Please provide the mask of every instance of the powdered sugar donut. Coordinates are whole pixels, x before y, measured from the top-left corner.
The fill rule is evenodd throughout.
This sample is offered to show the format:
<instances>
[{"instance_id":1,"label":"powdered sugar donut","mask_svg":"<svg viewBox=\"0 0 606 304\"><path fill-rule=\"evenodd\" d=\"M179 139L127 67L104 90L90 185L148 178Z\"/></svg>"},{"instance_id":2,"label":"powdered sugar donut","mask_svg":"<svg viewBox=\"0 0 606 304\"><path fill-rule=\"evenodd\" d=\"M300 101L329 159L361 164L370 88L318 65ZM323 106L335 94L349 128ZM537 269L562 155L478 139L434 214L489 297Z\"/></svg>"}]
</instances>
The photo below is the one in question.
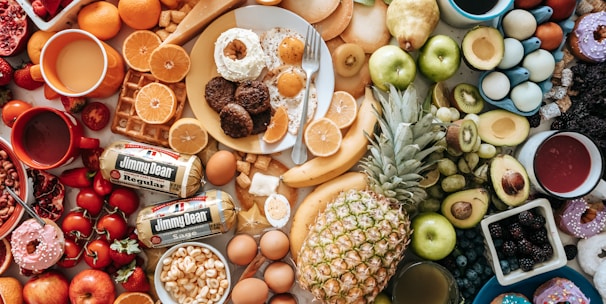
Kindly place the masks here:
<instances>
[{"instance_id":1,"label":"powdered sugar donut","mask_svg":"<svg viewBox=\"0 0 606 304\"><path fill-rule=\"evenodd\" d=\"M11 241L11 250L15 262L23 269L39 272L49 268L58 262L64 253L65 243L64 235L62 231L55 222L44 218L46 223L43 227L34 219L29 219L25 221L12 232Z\"/></svg>"},{"instance_id":2,"label":"powdered sugar donut","mask_svg":"<svg viewBox=\"0 0 606 304\"><path fill-rule=\"evenodd\" d=\"M597 269L600 265L606 258L602 257L601 256L606 249L606 232L601 233L596 235L585 239L580 239L577 244L578 252L578 259L579 265L583 271L587 274L591 276L595 275Z\"/></svg>"},{"instance_id":3,"label":"powdered sugar donut","mask_svg":"<svg viewBox=\"0 0 606 304\"><path fill-rule=\"evenodd\" d=\"M595 287L598 291L602 298L606 299L606 263L602 262L598 268L597 267L596 272L593 278L593 282Z\"/></svg>"},{"instance_id":4,"label":"powdered sugar donut","mask_svg":"<svg viewBox=\"0 0 606 304\"><path fill-rule=\"evenodd\" d=\"M593 236L601 232L606 227L606 209L601 201L597 202L590 202L583 198L576 198L578 199L569 200L556 212L555 219L558 226L562 231L572 236L579 238L585 238Z\"/></svg>"}]
</instances>

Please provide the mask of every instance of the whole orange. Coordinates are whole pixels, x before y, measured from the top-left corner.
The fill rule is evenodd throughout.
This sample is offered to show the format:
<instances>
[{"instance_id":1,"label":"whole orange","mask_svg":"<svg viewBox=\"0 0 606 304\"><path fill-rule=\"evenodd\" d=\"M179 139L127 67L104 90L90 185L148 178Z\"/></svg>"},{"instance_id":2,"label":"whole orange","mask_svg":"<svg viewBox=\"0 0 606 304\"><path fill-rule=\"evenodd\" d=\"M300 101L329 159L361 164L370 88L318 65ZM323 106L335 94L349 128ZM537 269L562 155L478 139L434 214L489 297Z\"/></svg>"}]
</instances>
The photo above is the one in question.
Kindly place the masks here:
<instances>
[{"instance_id":1,"label":"whole orange","mask_svg":"<svg viewBox=\"0 0 606 304\"><path fill-rule=\"evenodd\" d=\"M38 30L31 35L27 43L27 52L28 56L33 64L40 64L40 57L42 49L47 41L57 32L53 31L48 31Z\"/></svg>"},{"instance_id":2,"label":"whole orange","mask_svg":"<svg viewBox=\"0 0 606 304\"><path fill-rule=\"evenodd\" d=\"M84 6L79 12L77 18L78 24L81 29L89 32L99 39L102 40L108 40L116 36L120 31L122 23L117 7L111 3L106 1L97 1Z\"/></svg>"},{"instance_id":3,"label":"whole orange","mask_svg":"<svg viewBox=\"0 0 606 304\"><path fill-rule=\"evenodd\" d=\"M150 29L158 25L158 23L161 11L161 4L160 0L120 0L118 3L118 9L120 17L125 24L134 29Z\"/></svg>"}]
</instances>

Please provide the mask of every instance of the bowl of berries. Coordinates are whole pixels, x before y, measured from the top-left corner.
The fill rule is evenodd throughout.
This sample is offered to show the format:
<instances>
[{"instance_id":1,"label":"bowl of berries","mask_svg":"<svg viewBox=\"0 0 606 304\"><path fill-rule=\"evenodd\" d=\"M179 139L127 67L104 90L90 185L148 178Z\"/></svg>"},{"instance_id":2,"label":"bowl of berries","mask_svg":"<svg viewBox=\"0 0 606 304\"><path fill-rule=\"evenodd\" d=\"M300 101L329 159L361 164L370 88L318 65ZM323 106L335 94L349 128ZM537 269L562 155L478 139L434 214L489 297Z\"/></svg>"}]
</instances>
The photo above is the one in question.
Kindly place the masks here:
<instances>
[{"instance_id":1,"label":"bowl of berries","mask_svg":"<svg viewBox=\"0 0 606 304\"><path fill-rule=\"evenodd\" d=\"M565 266L567 261L563 245L560 239L549 201L543 198L536 199L514 208L488 216L481 221L481 227L487 249L486 253L499 284L505 286L513 284L534 276Z\"/></svg>"},{"instance_id":2,"label":"bowl of berries","mask_svg":"<svg viewBox=\"0 0 606 304\"><path fill-rule=\"evenodd\" d=\"M73 28L76 24L77 13L83 6L93 1L94 0L16 0L21 6L38 29L46 31L57 31L68 28Z\"/></svg>"}]
</instances>

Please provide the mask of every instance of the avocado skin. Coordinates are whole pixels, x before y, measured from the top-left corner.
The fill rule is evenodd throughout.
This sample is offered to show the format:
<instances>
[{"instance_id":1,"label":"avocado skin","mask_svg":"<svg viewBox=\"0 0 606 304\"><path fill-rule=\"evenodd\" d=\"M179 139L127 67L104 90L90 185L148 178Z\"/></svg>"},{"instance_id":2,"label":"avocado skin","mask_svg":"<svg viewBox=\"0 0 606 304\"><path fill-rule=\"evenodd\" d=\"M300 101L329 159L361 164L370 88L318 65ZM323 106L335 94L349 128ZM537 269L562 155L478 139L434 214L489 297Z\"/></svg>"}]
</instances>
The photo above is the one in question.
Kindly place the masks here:
<instances>
[{"instance_id":1,"label":"avocado skin","mask_svg":"<svg viewBox=\"0 0 606 304\"><path fill-rule=\"evenodd\" d=\"M530 194L530 181L523 165L513 156L506 154L499 154L491 160L489 168L489 176L495 195L504 203L509 206L514 207L521 205L527 200Z\"/></svg>"}]
</instances>

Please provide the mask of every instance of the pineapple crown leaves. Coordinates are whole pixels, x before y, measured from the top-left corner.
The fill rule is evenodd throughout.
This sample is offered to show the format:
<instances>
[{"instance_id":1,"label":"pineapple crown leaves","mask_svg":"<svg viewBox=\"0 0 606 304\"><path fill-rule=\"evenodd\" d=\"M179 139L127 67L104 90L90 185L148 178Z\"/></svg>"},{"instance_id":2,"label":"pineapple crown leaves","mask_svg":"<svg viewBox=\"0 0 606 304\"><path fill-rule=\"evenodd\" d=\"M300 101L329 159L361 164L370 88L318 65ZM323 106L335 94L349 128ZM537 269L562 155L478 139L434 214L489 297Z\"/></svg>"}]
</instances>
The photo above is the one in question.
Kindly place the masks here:
<instances>
[{"instance_id":1,"label":"pineapple crown leaves","mask_svg":"<svg viewBox=\"0 0 606 304\"><path fill-rule=\"evenodd\" d=\"M141 252L138 241L134 239L126 238L128 239L118 240L114 240L111 245L110 243L110 248L118 252L128 254L134 254L139 253Z\"/></svg>"}]
</instances>

